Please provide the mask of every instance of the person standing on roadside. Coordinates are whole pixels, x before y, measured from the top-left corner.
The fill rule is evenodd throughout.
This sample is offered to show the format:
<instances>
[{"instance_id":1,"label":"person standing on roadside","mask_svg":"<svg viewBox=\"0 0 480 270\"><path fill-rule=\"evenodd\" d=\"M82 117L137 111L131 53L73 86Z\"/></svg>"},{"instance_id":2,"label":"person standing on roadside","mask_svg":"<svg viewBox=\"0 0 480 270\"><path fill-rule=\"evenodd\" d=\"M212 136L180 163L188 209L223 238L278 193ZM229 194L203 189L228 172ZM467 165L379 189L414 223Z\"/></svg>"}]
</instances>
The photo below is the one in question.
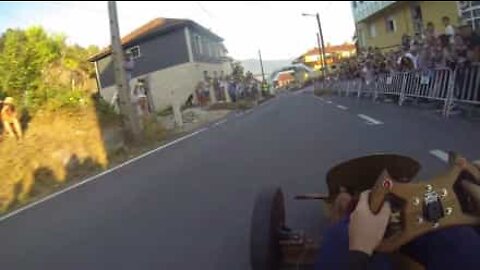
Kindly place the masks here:
<instances>
[{"instance_id":1,"label":"person standing on roadside","mask_svg":"<svg viewBox=\"0 0 480 270\"><path fill-rule=\"evenodd\" d=\"M3 106L1 110L1 117L3 125L4 131L9 137L15 138L18 140L22 138L23 134L21 126L17 116L17 112L14 103L14 99L11 97L7 97L3 102Z\"/></svg>"},{"instance_id":2,"label":"person standing on roadside","mask_svg":"<svg viewBox=\"0 0 480 270\"><path fill-rule=\"evenodd\" d=\"M444 34L448 36L450 44L454 44L455 32L455 28L451 25L450 20L451 19L447 16L444 16L442 19L443 25L444 23L445 29Z\"/></svg>"}]
</instances>

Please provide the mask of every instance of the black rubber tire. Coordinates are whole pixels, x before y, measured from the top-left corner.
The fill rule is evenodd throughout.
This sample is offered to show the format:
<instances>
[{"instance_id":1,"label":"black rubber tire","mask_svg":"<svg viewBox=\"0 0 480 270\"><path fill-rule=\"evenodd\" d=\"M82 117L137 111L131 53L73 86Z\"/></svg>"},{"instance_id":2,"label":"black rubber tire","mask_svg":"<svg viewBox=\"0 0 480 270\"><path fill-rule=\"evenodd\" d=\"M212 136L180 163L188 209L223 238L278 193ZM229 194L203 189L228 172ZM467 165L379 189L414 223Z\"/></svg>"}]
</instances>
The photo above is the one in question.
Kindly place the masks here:
<instances>
[{"instance_id":1,"label":"black rubber tire","mask_svg":"<svg viewBox=\"0 0 480 270\"><path fill-rule=\"evenodd\" d=\"M250 238L250 256L251 266L253 270L278 270L281 263L281 256L280 247L278 243L279 237L278 233L280 228L284 227L285 221L285 211L283 194L281 189L277 187L268 187L260 191L256 198L251 219Z\"/></svg>"}]
</instances>

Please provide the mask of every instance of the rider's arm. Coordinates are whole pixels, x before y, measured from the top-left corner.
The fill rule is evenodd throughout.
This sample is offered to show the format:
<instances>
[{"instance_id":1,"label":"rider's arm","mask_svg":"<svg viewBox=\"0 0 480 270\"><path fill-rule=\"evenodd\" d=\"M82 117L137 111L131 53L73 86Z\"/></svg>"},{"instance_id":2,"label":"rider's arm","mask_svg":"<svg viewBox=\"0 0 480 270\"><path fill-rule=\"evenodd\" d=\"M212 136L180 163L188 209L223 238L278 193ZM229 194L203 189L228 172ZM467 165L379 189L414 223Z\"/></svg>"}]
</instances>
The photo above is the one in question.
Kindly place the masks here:
<instances>
[{"instance_id":1,"label":"rider's arm","mask_svg":"<svg viewBox=\"0 0 480 270\"><path fill-rule=\"evenodd\" d=\"M470 182L466 181L462 181L462 186L467 193L472 197L473 201L473 203L475 203L477 207L477 209L480 209L480 181L476 181L476 183L474 184ZM477 162L472 163L480 170L480 161L475 161Z\"/></svg>"},{"instance_id":2,"label":"rider's arm","mask_svg":"<svg viewBox=\"0 0 480 270\"><path fill-rule=\"evenodd\" d=\"M390 206L388 202L384 203L383 207L377 215L371 212L368 201L370 191L366 191L361 194L359 201L355 210L350 216L349 233L349 269L354 270L367 269L370 256L381 241L384 235L389 219L391 211Z\"/></svg>"}]
</instances>

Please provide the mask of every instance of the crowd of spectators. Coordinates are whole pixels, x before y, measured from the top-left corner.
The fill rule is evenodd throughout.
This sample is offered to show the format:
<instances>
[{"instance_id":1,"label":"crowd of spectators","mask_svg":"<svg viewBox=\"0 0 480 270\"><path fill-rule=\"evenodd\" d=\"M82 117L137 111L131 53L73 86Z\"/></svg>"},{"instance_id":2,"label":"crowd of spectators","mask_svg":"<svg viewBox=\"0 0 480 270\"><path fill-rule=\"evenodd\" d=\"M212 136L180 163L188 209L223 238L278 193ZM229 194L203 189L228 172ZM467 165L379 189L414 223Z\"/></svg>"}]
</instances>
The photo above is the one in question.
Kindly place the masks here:
<instances>
[{"instance_id":1,"label":"crowd of spectators","mask_svg":"<svg viewBox=\"0 0 480 270\"><path fill-rule=\"evenodd\" d=\"M448 68L452 69L466 67L476 62L480 62L480 29L473 31L470 25L461 25L457 27L452 26L448 17L442 17L444 29L435 29L433 22L428 22L423 32L410 36L405 33L402 37L401 44L393 48L381 50L378 48L370 48L358 51L356 57L343 60L338 66L337 71L337 76L342 79L347 79L363 77L366 81L378 74L387 73L398 71L429 70L443 68Z\"/></svg>"},{"instance_id":2,"label":"crowd of spectators","mask_svg":"<svg viewBox=\"0 0 480 270\"><path fill-rule=\"evenodd\" d=\"M233 74L229 75L225 75L223 71L219 74L215 71L213 72L213 76L210 76L208 72L204 70L204 78L197 85L195 90L196 102L199 106L204 106L213 102L221 101L236 102L241 99L254 99L258 98L261 92L260 86L261 88L260 82L254 78L252 73L248 72L240 78L236 78Z\"/></svg>"}]
</instances>

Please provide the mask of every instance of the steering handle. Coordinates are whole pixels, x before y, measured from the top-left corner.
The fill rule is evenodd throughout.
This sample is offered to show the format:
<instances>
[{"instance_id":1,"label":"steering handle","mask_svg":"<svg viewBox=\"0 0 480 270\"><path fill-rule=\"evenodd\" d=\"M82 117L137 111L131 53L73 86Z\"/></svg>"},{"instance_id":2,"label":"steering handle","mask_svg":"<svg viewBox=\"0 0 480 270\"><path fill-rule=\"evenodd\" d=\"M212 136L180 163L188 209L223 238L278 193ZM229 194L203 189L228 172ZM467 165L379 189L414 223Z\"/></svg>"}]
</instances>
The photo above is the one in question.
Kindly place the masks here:
<instances>
[{"instance_id":1,"label":"steering handle","mask_svg":"<svg viewBox=\"0 0 480 270\"><path fill-rule=\"evenodd\" d=\"M391 252L396 250L403 245L416 238L431 231L458 225L476 225L480 224L480 216L475 213L467 213L463 211L461 203L455 192L454 187L455 183L466 173L470 176L475 183L480 184L480 170L461 156L451 154L450 167L447 172L443 174L426 181L421 181L418 183L408 183L394 182L386 170L381 173L371 191L369 199L369 204L370 208L373 213L378 213L387 197L392 196L403 202L400 207L400 212L401 230L393 233L383 239L377 250L384 252Z\"/></svg>"},{"instance_id":2,"label":"steering handle","mask_svg":"<svg viewBox=\"0 0 480 270\"><path fill-rule=\"evenodd\" d=\"M381 209L386 198L390 190L393 186L393 181L387 170L384 170L380 175L377 180L375 184L371 190L369 197L369 202L370 210L376 215Z\"/></svg>"}]
</instances>

